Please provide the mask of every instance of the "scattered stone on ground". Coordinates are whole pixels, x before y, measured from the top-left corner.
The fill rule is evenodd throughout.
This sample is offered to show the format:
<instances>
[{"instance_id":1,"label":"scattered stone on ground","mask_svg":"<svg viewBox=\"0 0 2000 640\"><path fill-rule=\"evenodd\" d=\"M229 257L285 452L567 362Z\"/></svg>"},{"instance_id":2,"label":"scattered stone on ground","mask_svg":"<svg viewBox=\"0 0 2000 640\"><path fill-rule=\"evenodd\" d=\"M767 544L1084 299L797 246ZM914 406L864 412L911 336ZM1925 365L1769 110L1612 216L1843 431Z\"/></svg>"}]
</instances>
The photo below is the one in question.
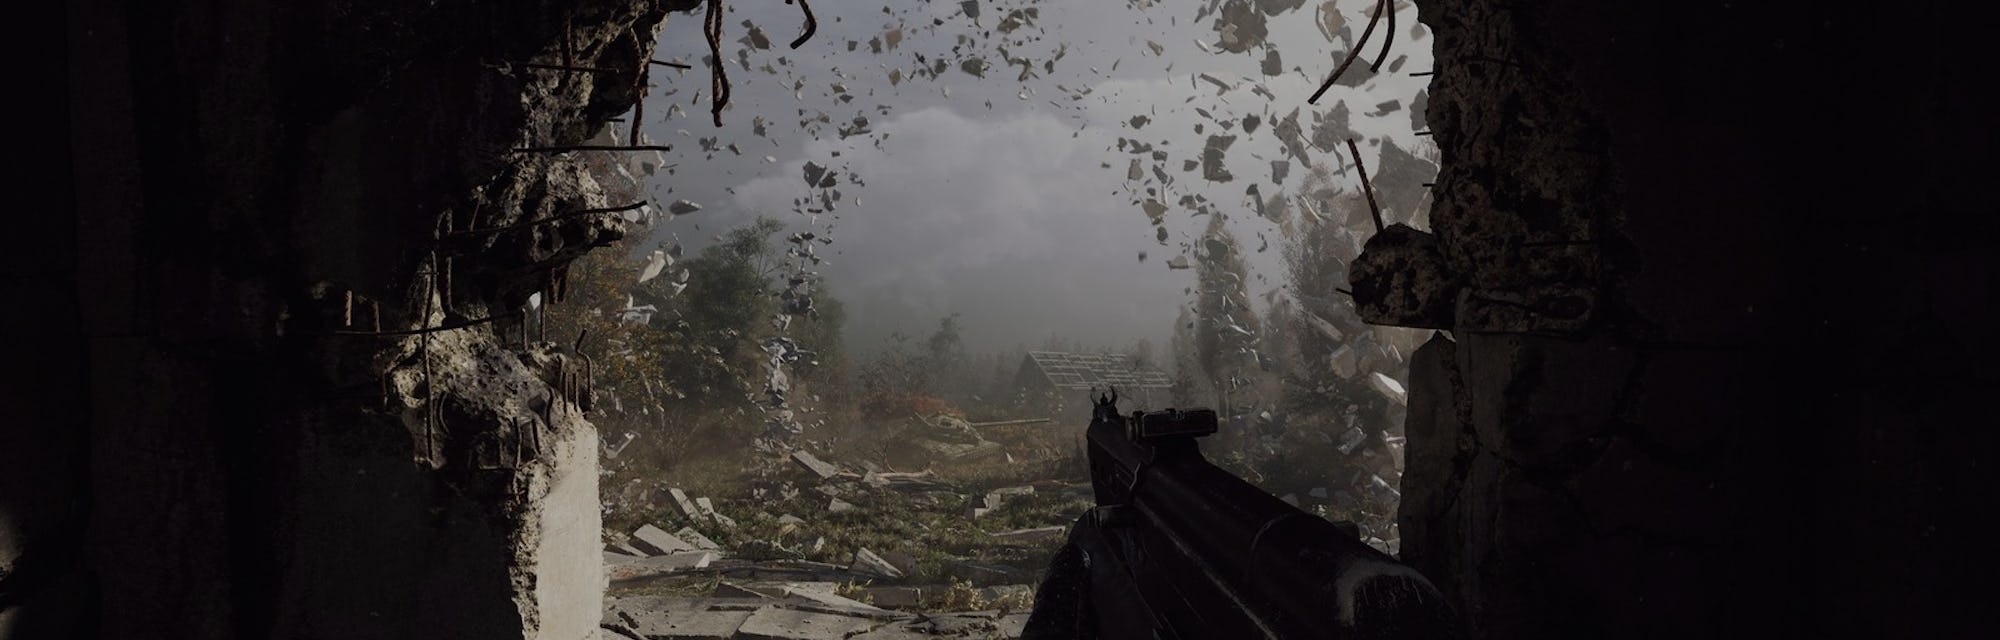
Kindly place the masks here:
<instances>
[{"instance_id":1,"label":"scattered stone on ground","mask_svg":"<svg viewBox=\"0 0 2000 640\"><path fill-rule=\"evenodd\" d=\"M631 546L644 553L633 554L642 556L665 555L676 552L700 550L687 542L648 523L634 531L631 536L632 542Z\"/></svg>"},{"instance_id":2,"label":"scattered stone on ground","mask_svg":"<svg viewBox=\"0 0 2000 640\"><path fill-rule=\"evenodd\" d=\"M734 520L715 511L712 501L707 497L701 497L694 500L695 506L701 520L711 521L725 528L734 528L736 524Z\"/></svg>"},{"instance_id":3,"label":"scattered stone on ground","mask_svg":"<svg viewBox=\"0 0 2000 640\"><path fill-rule=\"evenodd\" d=\"M720 555L715 551L692 551L642 558L634 558L605 568L607 578L611 583L631 582L707 568Z\"/></svg>"},{"instance_id":4,"label":"scattered stone on ground","mask_svg":"<svg viewBox=\"0 0 2000 640\"><path fill-rule=\"evenodd\" d=\"M855 551L853 561L850 570L860 573L870 573L889 578L903 578L904 572L867 548L860 548Z\"/></svg>"},{"instance_id":5,"label":"scattered stone on ground","mask_svg":"<svg viewBox=\"0 0 2000 640\"><path fill-rule=\"evenodd\" d=\"M695 504L681 488L670 488L669 492L675 506L682 516L691 520L703 520L702 516Z\"/></svg>"},{"instance_id":6,"label":"scattered stone on ground","mask_svg":"<svg viewBox=\"0 0 2000 640\"><path fill-rule=\"evenodd\" d=\"M839 473L839 469L833 465L823 461L807 451L794 451L790 458L802 468L823 480L832 478Z\"/></svg>"},{"instance_id":7,"label":"scattered stone on ground","mask_svg":"<svg viewBox=\"0 0 2000 640\"><path fill-rule=\"evenodd\" d=\"M838 498L831 498L828 508L828 512L836 514L851 511L857 508L853 504L842 500Z\"/></svg>"},{"instance_id":8,"label":"scattered stone on ground","mask_svg":"<svg viewBox=\"0 0 2000 640\"><path fill-rule=\"evenodd\" d=\"M692 527L685 527L674 533L676 537L688 542L699 550L714 551L721 551L721 547Z\"/></svg>"}]
</instances>

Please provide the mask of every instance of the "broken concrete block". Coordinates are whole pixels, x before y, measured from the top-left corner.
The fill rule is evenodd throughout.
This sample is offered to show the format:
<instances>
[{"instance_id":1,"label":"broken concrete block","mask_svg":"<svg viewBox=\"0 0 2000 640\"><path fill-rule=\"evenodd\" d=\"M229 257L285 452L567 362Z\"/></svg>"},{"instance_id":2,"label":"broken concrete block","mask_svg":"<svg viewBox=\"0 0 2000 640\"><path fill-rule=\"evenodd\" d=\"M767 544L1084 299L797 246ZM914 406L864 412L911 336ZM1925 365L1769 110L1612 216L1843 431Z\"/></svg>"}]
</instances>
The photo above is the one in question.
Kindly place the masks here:
<instances>
[{"instance_id":1,"label":"broken concrete block","mask_svg":"<svg viewBox=\"0 0 2000 640\"><path fill-rule=\"evenodd\" d=\"M688 542L699 550L714 551L720 551L721 547L692 527L686 527L674 533L676 537Z\"/></svg>"},{"instance_id":2,"label":"broken concrete block","mask_svg":"<svg viewBox=\"0 0 2000 640\"><path fill-rule=\"evenodd\" d=\"M860 548L855 551L850 570L859 573L867 573L892 578L903 578L905 573L873 552L865 548Z\"/></svg>"},{"instance_id":3,"label":"broken concrete block","mask_svg":"<svg viewBox=\"0 0 2000 640\"><path fill-rule=\"evenodd\" d=\"M1342 344L1331 353L1328 358L1331 371L1343 379L1352 379L1359 371L1359 354L1347 344Z\"/></svg>"},{"instance_id":4,"label":"broken concrete block","mask_svg":"<svg viewBox=\"0 0 2000 640\"><path fill-rule=\"evenodd\" d=\"M801 467L821 479L830 479L840 472L838 468L819 459L811 453L804 451L794 451L790 458Z\"/></svg>"},{"instance_id":5,"label":"broken concrete block","mask_svg":"<svg viewBox=\"0 0 2000 640\"><path fill-rule=\"evenodd\" d=\"M1018 530L989 534L995 541L1008 544L1021 544L1061 538L1065 530L1065 526L1053 526Z\"/></svg>"},{"instance_id":6,"label":"broken concrete block","mask_svg":"<svg viewBox=\"0 0 2000 640\"><path fill-rule=\"evenodd\" d=\"M684 551L698 551L697 547L648 523L632 533L633 546L644 553L636 554L645 556L662 555Z\"/></svg>"},{"instance_id":7,"label":"broken concrete block","mask_svg":"<svg viewBox=\"0 0 2000 640\"><path fill-rule=\"evenodd\" d=\"M1299 500L1295 494L1286 494L1279 499L1284 502L1295 507L1299 506Z\"/></svg>"},{"instance_id":8,"label":"broken concrete block","mask_svg":"<svg viewBox=\"0 0 2000 640\"><path fill-rule=\"evenodd\" d=\"M801 611L769 606L753 611L737 630L737 637L747 640L841 640L867 631L876 626L874 622L866 618Z\"/></svg>"},{"instance_id":9,"label":"broken concrete block","mask_svg":"<svg viewBox=\"0 0 2000 640\"><path fill-rule=\"evenodd\" d=\"M636 624L631 627L642 639L667 638L695 640L724 640L737 637L738 630L753 614L752 610L734 610L705 608L698 610L677 610L657 615L641 616Z\"/></svg>"},{"instance_id":10,"label":"broken concrete block","mask_svg":"<svg viewBox=\"0 0 2000 640\"><path fill-rule=\"evenodd\" d=\"M734 520L715 511L712 501L707 497L701 497L694 500L696 509L702 518L713 522L725 528L734 528L736 524Z\"/></svg>"},{"instance_id":11,"label":"broken concrete block","mask_svg":"<svg viewBox=\"0 0 2000 640\"><path fill-rule=\"evenodd\" d=\"M1372 372L1369 377L1369 382L1372 388L1386 397L1399 406L1407 404L1407 393L1405 387L1398 381L1380 372Z\"/></svg>"},{"instance_id":12,"label":"broken concrete block","mask_svg":"<svg viewBox=\"0 0 2000 640\"><path fill-rule=\"evenodd\" d=\"M639 549L624 541L619 541L606 545L605 551L636 557L643 557L651 554Z\"/></svg>"},{"instance_id":13,"label":"broken concrete block","mask_svg":"<svg viewBox=\"0 0 2000 640\"><path fill-rule=\"evenodd\" d=\"M1341 437L1340 443L1337 448L1344 455L1351 455L1354 451L1366 438L1366 434L1357 427L1349 427Z\"/></svg>"},{"instance_id":14,"label":"broken concrete block","mask_svg":"<svg viewBox=\"0 0 2000 640\"><path fill-rule=\"evenodd\" d=\"M616 565L606 567L607 578L614 583L662 576L707 568L710 563L720 556L715 552L709 551L696 551L692 552L679 552L667 555L636 559Z\"/></svg>"},{"instance_id":15,"label":"broken concrete block","mask_svg":"<svg viewBox=\"0 0 2000 640\"><path fill-rule=\"evenodd\" d=\"M1313 498L1320 499L1325 499L1329 497L1329 491L1324 487L1317 487L1310 490L1308 495Z\"/></svg>"},{"instance_id":16,"label":"broken concrete block","mask_svg":"<svg viewBox=\"0 0 2000 640\"><path fill-rule=\"evenodd\" d=\"M856 509L855 505L844 501L838 498L831 498L828 508L829 513L844 513Z\"/></svg>"},{"instance_id":17,"label":"broken concrete block","mask_svg":"<svg viewBox=\"0 0 2000 640\"><path fill-rule=\"evenodd\" d=\"M683 517L698 521L703 518L695 503L689 499L688 495L681 488L670 488L669 492L677 509Z\"/></svg>"},{"instance_id":18,"label":"broken concrete block","mask_svg":"<svg viewBox=\"0 0 2000 640\"><path fill-rule=\"evenodd\" d=\"M1461 282L1447 266L1435 235L1398 223L1388 226L1368 238L1361 253L1350 265L1349 277L1356 311L1362 320L1370 324L1439 329L1452 329Z\"/></svg>"}]
</instances>

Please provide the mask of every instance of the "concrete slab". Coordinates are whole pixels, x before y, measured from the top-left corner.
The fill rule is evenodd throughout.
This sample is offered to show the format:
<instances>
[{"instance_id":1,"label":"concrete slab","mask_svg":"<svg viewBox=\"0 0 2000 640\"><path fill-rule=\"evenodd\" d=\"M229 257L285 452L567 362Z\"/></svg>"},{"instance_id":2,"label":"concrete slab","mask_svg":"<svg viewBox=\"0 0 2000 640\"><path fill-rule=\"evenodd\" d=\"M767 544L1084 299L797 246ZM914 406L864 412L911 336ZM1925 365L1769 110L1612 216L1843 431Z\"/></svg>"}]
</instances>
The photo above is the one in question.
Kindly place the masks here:
<instances>
[{"instance_id":1,"label":"concrete slab","mask_svg":"<svg viewBox=\"0 0 2000 640\"><path fill-rule=\"evenodd\" d=\"M745 640L841 640L873 629L879 623L864 618L788 609L773 606L761 608L751 614L736 631L738 638Z\"/></svg>"},{"instance_id":2,"label":"concrete slab","mask_svg":"<svg viewBox=\"0 0 2000 640\"><path fill-rule=\"evenodd\" d=\"M688 542L699 550L714 551L721 551L720 546L692 527L685 527L673 534L678 538Z\"/></svg>"},{"instance_id":3,"label":"concrete slab","mask_svg":"<svg viewBox=\"0 0 2000 640\"><path fill-rule=\"evenodd\" d=\"M720 514L716 511L710 498L704 496L694 500L696 509L702 519L706 519L726 528L733 528L736 524L734 520Z\"/></svg>"},{"instance_id":4,"label":"concrete slab","mask_svg":"<svg viewBox=\"0 0 2000 640\"><path fill-rule=\"evenodd\" d=\"M605 567L605 573L611 582L623 582L674 574L705 568L719 556L714 552L704 551L682 552L633 560L625 563Z\"/></svg>"},{"instance_id":5,"label":"concrete slab","mask_svg":"<svg viewBox=\"0 0 2000 640\"><path fill-rule=\"evenodd\" d=\"M666 612L641 616L638 624L632 626L641 636L650 640L723 640L738 637L739 629L754 615L752 611L706 610Z\"/></svg>"},{"instance_id":6,"label":"concrete slab","mask_svg":"<svg viewBox=\"0 0 2000 640\"><path fill-rule=\"evenodd\" d=\"M677 552L699 551L694 545L648 523L632 533L632 545L647 555L665 555Z\"/></svg>"},{"instance_id":7,"label":"concrete slab","mask_svg":"<svg viewBox=\"0 0 2000 640\"><path fill-rule=\"evenodd\" d=\"M839 469L835 466L819 459L811 453L804 451L796 451L790 456L793 461L808 472L823 480L832 478L839 473Z\"/></svg>"},{"instance_id":8,"label":"concrete slab","mask_svg":"<svg viewBox=\"0 0 2000 640\"><path fill-rule=\"evenodd\" d=\"M905 576L903 572L867 548L860 548L855 551L852 563L849 568L853 572L873 574L889 578L901 578Z\"/></svg>"},{"instance_id":9,"label":"concrete slab","mask_svg":"<svg viewBox=\"0 0 2000 640\"><path fill-rule=\"evenodd\" d=\"M699 521L704 519L701 513L697 508L695 504L681 488L670 488L669 492L676 508L683 516L691 520Z\"/></svg>"}]
</instances>

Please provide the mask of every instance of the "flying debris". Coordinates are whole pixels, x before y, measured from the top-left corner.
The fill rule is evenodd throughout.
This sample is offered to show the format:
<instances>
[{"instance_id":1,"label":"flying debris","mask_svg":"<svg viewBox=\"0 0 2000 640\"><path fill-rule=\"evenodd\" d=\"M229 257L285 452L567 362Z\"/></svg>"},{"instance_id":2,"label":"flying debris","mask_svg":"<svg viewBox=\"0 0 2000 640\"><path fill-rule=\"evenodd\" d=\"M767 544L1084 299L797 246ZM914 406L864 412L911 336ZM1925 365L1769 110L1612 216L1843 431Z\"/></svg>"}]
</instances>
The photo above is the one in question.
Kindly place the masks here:
<instances>
[{"instance_id":1,"label":"flying debris","mask_svg":"<svg viewBox=\"0 0 2000 640\"><path fill-rule=\"evenodd\" d=\"M664 250L654 250L649 256L646 266L642 270L638 279L638 283L644 283L658 276L672 261Z\"/></svg>"},{"instance_id":2,"label":"flying debris","mask_svg":"<svg viewBox=\"0 0 2000 640\"><path fill-rule=\"evenodd\" d=\"M702 209L701 205L684 199L676 201L669 206L669 212L675 215L682 215L698 211Z\"/></svg>"}]
</instances>

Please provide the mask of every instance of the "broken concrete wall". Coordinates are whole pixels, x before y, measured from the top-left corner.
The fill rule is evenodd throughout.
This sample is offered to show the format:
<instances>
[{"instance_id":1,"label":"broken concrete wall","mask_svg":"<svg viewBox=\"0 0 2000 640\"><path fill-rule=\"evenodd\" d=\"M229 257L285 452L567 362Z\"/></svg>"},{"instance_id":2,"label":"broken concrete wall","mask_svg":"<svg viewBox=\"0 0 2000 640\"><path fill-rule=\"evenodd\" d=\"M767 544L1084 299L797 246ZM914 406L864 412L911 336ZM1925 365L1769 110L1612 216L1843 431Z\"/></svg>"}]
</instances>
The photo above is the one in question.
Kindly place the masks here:
<instances>
[{"instance_id":1,"label":"broken concrete wall","mask_svg":"<svg viewBox=\"0 0 2000 640\"><path fill-rule=\"evenodd\" d=\"M1993 200L1983 186L1993 100L1960 90L1954 74L1970 73L1979 38L1937 2L1898 6L1896 22L1921 28L1883 29L1873 10L1831 3L1511 2L1440 0L1421 3L1421 20L1436 33L1436 73L1426 115L1443 155L1431 218L1446 276L1400 280L1453 286L1374 292L1380 318L1402 309L1449 309L1451 337L1439 336L1412 359L1408 462L1400 518L1405 557L1451 594L1478 635L1495 638L1805 635L1949 635L1970 625L1972 567L1993 566L1970 505L1994 503L1993 482L1977 478L1973 451L1993 451L1991 395L1995 276Z\"/></svg>"},{"instance_id":2,"label":"broken concrete wall","mask_svg":"<svg viewBox=\"0 0 2000 640\"><path fill-rule=\"evenodd\" d=\"M581 362L544 343L525 349L514 313L531 293L557 286L566 261L623 234L616 216L575 213L615 206L568 155L511 150L584 142L637 99L638 77L665 14L693 3L594 0L583 2L433 3L79 2L68 5L69 114L75 207L36 217L47 246L7 263L7 296L36 295L49 312L10 315L9 334L39 337L24 360L47 363L30 395L10 395L5 422L27 419L43 428L8 438L0 515L0 629L27 637L383 637L582 638L594 633L603 588L598 559L595 434L581 411ZM526 68L527 62L612 69L590 72Z\"/></svg>"}]
</instances>

